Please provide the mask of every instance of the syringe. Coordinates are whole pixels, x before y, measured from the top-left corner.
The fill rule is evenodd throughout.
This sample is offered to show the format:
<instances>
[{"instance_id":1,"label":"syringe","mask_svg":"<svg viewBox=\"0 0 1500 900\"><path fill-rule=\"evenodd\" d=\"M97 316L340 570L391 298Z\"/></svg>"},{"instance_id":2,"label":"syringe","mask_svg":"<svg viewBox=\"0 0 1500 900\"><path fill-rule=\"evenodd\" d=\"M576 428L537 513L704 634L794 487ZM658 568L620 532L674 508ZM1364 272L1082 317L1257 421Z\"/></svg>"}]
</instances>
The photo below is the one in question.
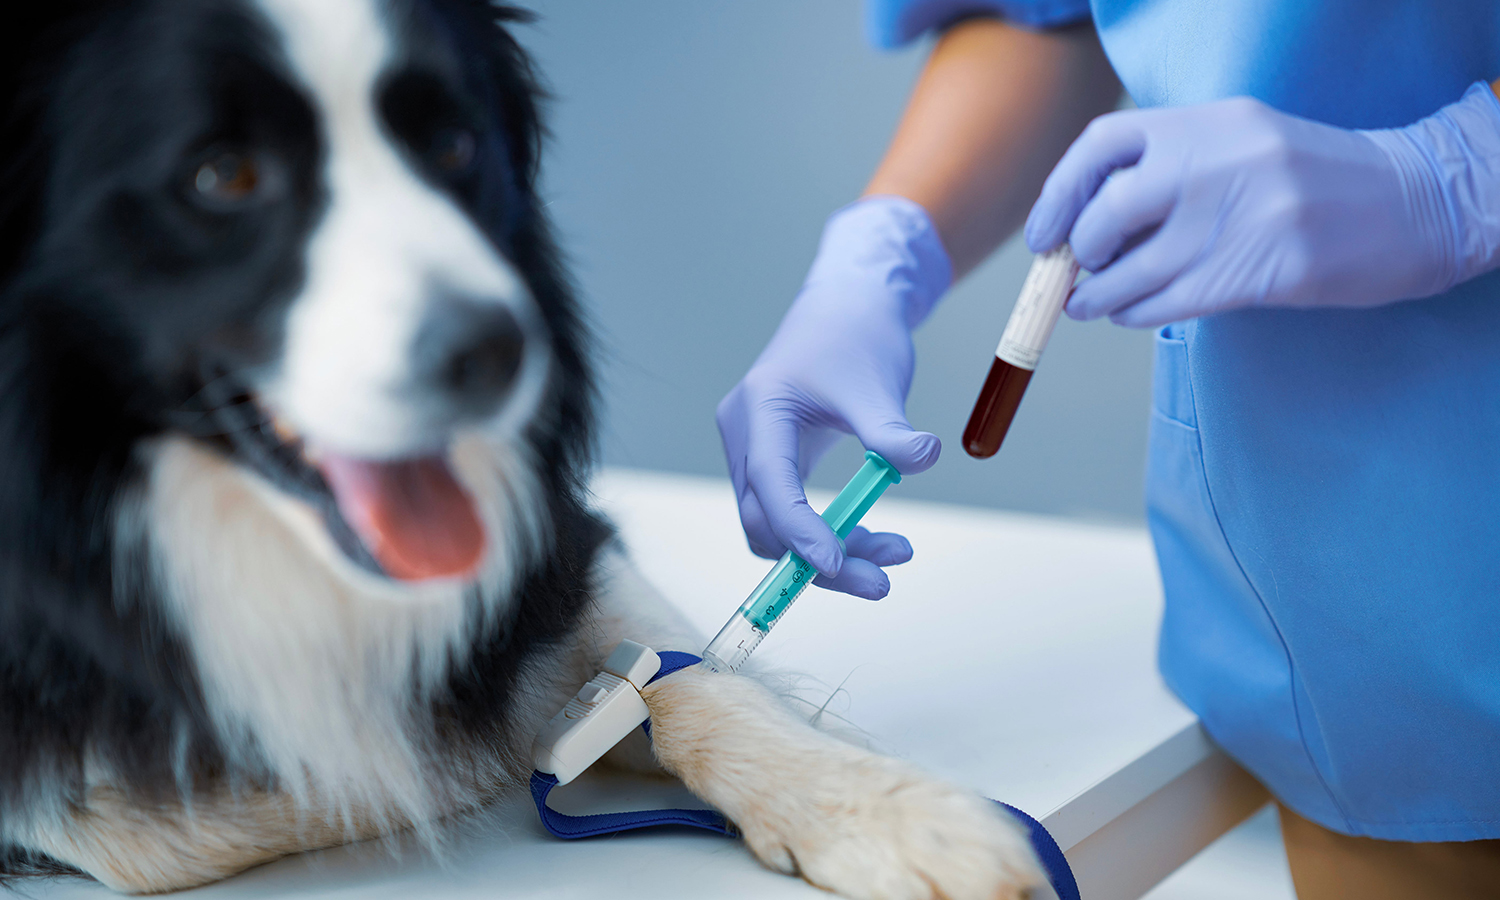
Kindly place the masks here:
<instances>
[{"instance_id":1,"label":"syringe","mask_svg":"<svg viewBox=\"0 0 1500 900\"><path fill-rule=\"evenodd\" d=\"M662 669L661 656L646 646L627 640L618 645L604 664L602 672L582 687L539 733L533 745L533 760L538 772L551 777L558 784L567 784L648 718L650 712L640 692ZM703 652L702 665L722 673L735 673L815 576L815 570L795 553L786 553ZM875 452L866 452L863 466L821 515L842 542L889 485L900 482L901 475Z\"/></svg>"},{"instance_id":2,"label":"syringe","mask_svg":"<svg viewBox=\"0 0 1500 900\"><path fill-rule=\"evenodd\" d=\"M731 673L736 672L816 575L814 568L794 552L788 551L755 589L703 652L703 665L718 672ZM821 515L841 540L845 539L888 486L899 483L901 476L891 464L872 451L866 451L864 464Z\"/></svg>"}]
</instances>

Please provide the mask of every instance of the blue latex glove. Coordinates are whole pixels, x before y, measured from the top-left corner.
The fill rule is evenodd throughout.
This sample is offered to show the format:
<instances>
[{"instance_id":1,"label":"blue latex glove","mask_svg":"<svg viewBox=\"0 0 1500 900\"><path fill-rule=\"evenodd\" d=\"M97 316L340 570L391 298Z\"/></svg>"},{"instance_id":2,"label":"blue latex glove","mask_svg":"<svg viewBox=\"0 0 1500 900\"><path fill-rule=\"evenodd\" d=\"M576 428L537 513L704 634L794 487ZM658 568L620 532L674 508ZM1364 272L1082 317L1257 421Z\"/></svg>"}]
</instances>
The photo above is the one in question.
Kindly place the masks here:
<instances>
[{"instance_id":1,"label":"blue latex glove","mask_svg":"<svg viewBox=\"0 0 1500 900\"><path fill-rule=\"evenodd\" d=\"M905 476L925 470L937 460L941 445L935 435L912 430L903 411L915 364L911 330L924 318L952 280L949 259L924 210L904 197L869 197L834 213L825 227L819 251L801 291L773 337L741 382L719 404L717 418L744 528L753 552L774 559L792 547L821 574L813 583L869 599L879 599L889 591L889 581L879 567L908 561L912 549L903 536L857 530L847 539L847 559L835 534L807 502L802 482L818 458L842 432L854 434L866 448L881 454Z\"/></svg>"},{"instance_id":2,"label":"blue latex glove","mask_svg":"<svg viewBox=\"0 0 1500 900\"><path fill-rule=\"evenodd\" d=\"M1076 320L1108 316L1118 324L1145 327L1243 307L1365 307L1438 293L1496 266L1500 239L1500 104L1486 84L1476 84L1457 102L1407 128L1375 131L1345 130L1286 115L1251 99L1239 98L1189 107L1116 112L1099 118L1084 131L1049 176L1026 224L1026 243L1038 253L1068 240L1082 267L1096 273L1077 286L1065 310Z\"/></svg>"}]
</instances>

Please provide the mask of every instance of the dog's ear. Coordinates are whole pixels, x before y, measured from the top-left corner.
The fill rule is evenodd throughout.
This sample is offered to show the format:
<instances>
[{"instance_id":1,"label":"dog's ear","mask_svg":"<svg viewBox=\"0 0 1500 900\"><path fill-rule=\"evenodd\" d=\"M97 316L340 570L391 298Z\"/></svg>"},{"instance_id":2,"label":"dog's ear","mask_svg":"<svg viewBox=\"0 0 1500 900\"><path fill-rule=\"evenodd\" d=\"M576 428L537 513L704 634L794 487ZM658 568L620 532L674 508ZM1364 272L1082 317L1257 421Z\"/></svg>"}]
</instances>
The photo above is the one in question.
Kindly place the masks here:
<instances>
[{"instance_id":1,"label":"dog's ear","mask_svg":"<svg viewBox=\"0 0 1500 900\"><path fill-rule=\"evenodd\" d=\"M444 0L447 8L459 7L472 26L467 33L482 35L481 48L506 133L507 151L523 207L511 222L509 249L537 299L553 336L554 388L557 405L553 427L538 432L537 456L550 462L551 478L563 491L585 490L593 450L595 386L590 365L590 337L545 214L536 201L537 174L546 133L541 108L549 97L533 61L512 32L512 26L532 22L536 15L513 5L485 0Z\"/></svg>"},{"instance_id":2,"label":"dog's ear","mask_svg":"<svg viewBox=\"0 0 1500 900\"><path fill-rule=\"evenodd\" d=\"M50 152L46 131L47 103L71 48L90 32L117 2L109 0L50 0L12 4L0 19L0 293L10 283L29 254L40 228Z\"/></svg>"},{"instance_id":3,"label":"dog's ear","mask_svg":"<svg viewBox=\"0 0 1500 900\"><path fill-rule=\"evenodd\" d=\"M522 8L483 0L465 0L467 11L482 38L482 51L495 86L497 100L507 133L506 137L513 170L521 181L524 193L530 196L534 189L545 131L542 124L539 103L547 97L530 56L519 44L509 29L509 25L529 23L535 20L535 14Z\"/></svg>"}]
</instances>

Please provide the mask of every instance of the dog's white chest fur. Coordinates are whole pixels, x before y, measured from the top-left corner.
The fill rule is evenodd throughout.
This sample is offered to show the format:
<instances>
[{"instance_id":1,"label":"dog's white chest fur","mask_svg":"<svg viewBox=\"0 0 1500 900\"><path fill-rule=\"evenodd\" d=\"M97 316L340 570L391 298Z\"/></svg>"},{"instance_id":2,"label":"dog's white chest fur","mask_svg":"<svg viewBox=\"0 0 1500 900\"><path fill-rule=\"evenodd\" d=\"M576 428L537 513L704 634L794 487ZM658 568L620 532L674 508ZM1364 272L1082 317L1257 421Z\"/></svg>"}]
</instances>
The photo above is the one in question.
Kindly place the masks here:
<instances>
[{"instance_id":1,"label":"dog's white chest fur","mask_svg":"<svg viewBox=\"0 0 1500 900\"><path fill-rule=\"evenodd\" d=\"M120 533L137 534L145 528L175 625L183 631L223 745L247 756L233 762L267 768L289 792L365 813L387 809L410 822L427 818L436 787L419 736L431 727L424 704L463 655L471 635L510 613L507 602L523 567L544 549L544 506L528 462L473 438L455 447L455 468L477 500L494 543L478 587L445 581L398 586L361 571L341 556L314 513L236 465L185 440L160 441L151 451L149 487L141 504L123 513L133 519Z\"/></svg>"},{"instance_id":2,"label":"dog's white chest fur","mask_svg":"<svg viewBox=\"0 0 1500 900\"><path fill-rule=\"evenodd\" d=\"M117 488L113 535L124 573L145 549L151 585L114 584L113 603L135 603L190 656L175 672L198 687L227 774L189 766L189 727L183 722L178 790L146 795L96 747L70 747L90 762L79 784L34 789L44 799L0 820L0 849L9 844L73 865L124 891L162 891L200 884L289 853L417 826L433 837L432 823L516 783L535 732L624 637L662 649L697 650L704 645L614 547L598 553L603 530L564 483L577 476L587 419L580 336L543 227L536 224L534 184L523 152L494 151L494 133L514 131L512 151L535 138L534 120L503 108L460 122L472 150L490 140L469 192L432 159L432 134L403 133L381 100L393 79L427 80L453 104L533 108L527 61L476 0L245 0L237 33L266 20L273 48L260 73L298 109L299 142L231 148L227 158L242 163L308 146L306 233L297 232L292 297L259 298L268 316L285 308L275 356L227 374L276 427L255 431L298 436L270 449L303 459L286 492L270 482L285 475L223 433L232 455L176 433L133 445L145 480ZM1019 832L980 798L816 731L753 680L686 669L647 688L658 762L736 822L751 849L769 865L858 898L1016 898L1039 874ZM342 494L326 463L335 458L367 474L419 463L444 472L443 489L473 505L465 534L484 533L479 567L433 568L406 581L375 552L392 530L359 515L431 511L383 482ZM529 642L494 666L507 693L458 724L436 721L457 667L490 659L510 615L531 612ZM441 346L430 368L417 348L434 320L465 341L489 322L491 359L509 365L478 403L452 364L476 361L460 339ZM457 23L494 28L491 62L514 78L504 104L463 86L488 68L464 69L469 50L442 29ZM320 461L328 499L387 578L372 574L340 550L309 493ZM214 41L183 38L182 54L217 54ZM451 520L412 515L422 536ZM454 299L481 318L441 318ZM522 584L553 589L547 598L517 596ZM179 351L193 359L213 348L207 338ZM519 209L517 236L494 223ZM789 774L768 785L758 775L773 768ZM531 256L506 249L524 236ZM408 53L420 37L428 57Z\"/></svg>"}]
</instances>

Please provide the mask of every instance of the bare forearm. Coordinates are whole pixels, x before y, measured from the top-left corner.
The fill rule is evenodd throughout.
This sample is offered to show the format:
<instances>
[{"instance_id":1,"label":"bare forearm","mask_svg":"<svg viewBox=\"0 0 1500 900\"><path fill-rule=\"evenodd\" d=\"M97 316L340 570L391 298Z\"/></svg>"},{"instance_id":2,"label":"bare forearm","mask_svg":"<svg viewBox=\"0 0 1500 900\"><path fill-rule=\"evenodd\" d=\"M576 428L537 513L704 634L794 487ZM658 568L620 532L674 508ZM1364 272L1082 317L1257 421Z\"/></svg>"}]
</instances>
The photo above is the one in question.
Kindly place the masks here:
<instances>
[{"instance_id":1,"label":"bare forearm","mask_svg":"<svg viewBox=\"0 0 1500 900\"><path fill-rule=\"evenodd\" d=\"M1021 224L1047 173L1090 119L1115 107L1121 89L1090 25L1039 33L1023 31L993 19L973 19L950 28L938 42L917 85L889 149L864 193L901 195L919 203L928 211L951 256L956 278L966 274Z\"/></svg>"}]
</instances>

